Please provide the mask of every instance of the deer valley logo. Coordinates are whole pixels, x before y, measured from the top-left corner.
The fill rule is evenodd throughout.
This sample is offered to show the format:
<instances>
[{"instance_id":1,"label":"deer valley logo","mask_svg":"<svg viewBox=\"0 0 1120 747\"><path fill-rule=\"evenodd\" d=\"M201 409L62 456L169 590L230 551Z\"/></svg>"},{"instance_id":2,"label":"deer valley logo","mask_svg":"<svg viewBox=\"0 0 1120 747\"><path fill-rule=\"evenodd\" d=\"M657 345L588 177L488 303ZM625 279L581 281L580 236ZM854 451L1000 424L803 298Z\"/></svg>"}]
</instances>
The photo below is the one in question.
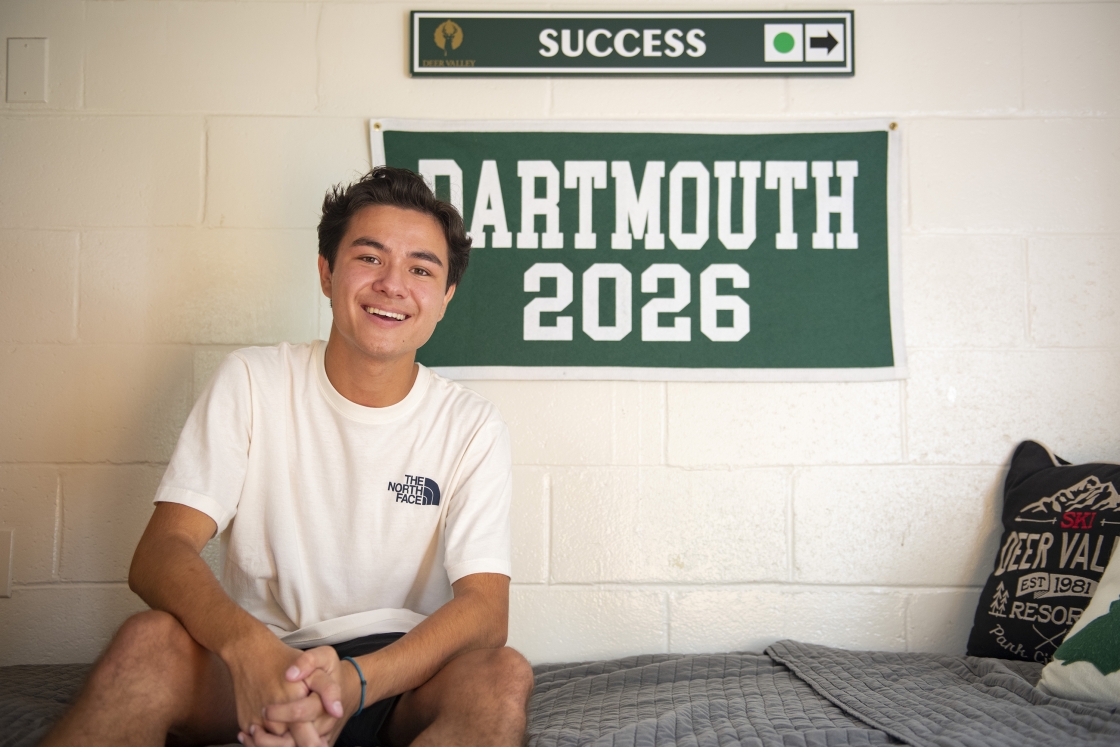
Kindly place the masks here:
<instances>
[{"instance_id":1,"label":"deer valley logo","mask_svg":"<svg viewBox=\"0 0 1120 747\"><path fill-rule=\"evenodd\" d=\"M403 480L398 482L390 481L386 489L395 494L395 502L415 505L434 506L439 506L441 497L439 487L433 479L419 476L406 475Z\"/></svg>"},{"instance_id":2,"label":"deer valley logo","mask_svg":"<svg viewBox=\"0 0 1120 747\"><path fill-rule=\"evenodd\" d=\"M435 35L435 43L444 53L445 58L450 51L458 49L462 43L464 36L461 26L450 20L448 20L436 28Z\"/></svg>"},{"instance_id":3,"label":"deer valley logo","mask_svg":"<svg viewBox=\"0 0 1120 747\"><path fill-rule=\"evenodd\" d=\"M457 23L449 19L435 27L433 38L436 46L442 52L442 56L436 56L431 59L423 59L419 61L422 67L475 67L476 60L471 59L460 59L454 54L463 43L465 36L462 27Z\"/></svg>"}]
</instances>

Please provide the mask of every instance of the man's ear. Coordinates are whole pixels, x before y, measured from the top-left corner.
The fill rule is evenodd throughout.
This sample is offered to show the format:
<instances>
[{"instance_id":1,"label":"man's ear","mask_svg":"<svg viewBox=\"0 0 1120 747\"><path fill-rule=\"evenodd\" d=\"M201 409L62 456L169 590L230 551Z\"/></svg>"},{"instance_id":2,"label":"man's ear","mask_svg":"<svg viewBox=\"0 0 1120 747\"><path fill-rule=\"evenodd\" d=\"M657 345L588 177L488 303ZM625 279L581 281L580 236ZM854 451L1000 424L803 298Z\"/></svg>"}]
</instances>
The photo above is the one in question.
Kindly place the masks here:
<instances>
[{"instance_id":1,"label":"man's ear","mask_svg":"<svg viewBox=\"0 0 1120 747\"><path fill-rule=\"evenodd\" d=\"M322 292L328 299L332 298L332 275L331 270L327 261L321 254L318 258L318 268Z\"/></svg>"},{"instance_id":2,"label":"man's ear","mask_svg":"<svg viewBox=\"0 0 1120 747\"><path fill-rule=\"evenodd\" d=\"M442 321L448 305L455 293L457 285L450 285L446 292L438 321Z\"/></svg>"}]
</instances>

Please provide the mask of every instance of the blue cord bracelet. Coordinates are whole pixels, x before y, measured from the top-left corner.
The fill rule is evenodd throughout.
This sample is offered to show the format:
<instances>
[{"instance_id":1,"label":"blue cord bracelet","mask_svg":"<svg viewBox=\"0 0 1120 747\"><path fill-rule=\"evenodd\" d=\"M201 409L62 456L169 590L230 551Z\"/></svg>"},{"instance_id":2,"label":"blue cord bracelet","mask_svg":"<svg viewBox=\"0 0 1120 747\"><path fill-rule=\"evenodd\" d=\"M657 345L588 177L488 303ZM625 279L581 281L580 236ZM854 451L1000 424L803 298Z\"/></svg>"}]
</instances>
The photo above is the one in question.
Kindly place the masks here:
<instances>
[{"instance_id":1,"label":"blue cord bracelet","mask_svg":"<svg viewBox=\"0 0 1120 747\"><path fill-rule=\"evenodd\" d=\"M347 656L342 660L347 661L353 665L358 675L361 685L361 690L359 707L354 716L358 716L364 708L364 704L366 696L366 688L367 684L360 667L353 657Z\"/></svg>"}]
</instances>

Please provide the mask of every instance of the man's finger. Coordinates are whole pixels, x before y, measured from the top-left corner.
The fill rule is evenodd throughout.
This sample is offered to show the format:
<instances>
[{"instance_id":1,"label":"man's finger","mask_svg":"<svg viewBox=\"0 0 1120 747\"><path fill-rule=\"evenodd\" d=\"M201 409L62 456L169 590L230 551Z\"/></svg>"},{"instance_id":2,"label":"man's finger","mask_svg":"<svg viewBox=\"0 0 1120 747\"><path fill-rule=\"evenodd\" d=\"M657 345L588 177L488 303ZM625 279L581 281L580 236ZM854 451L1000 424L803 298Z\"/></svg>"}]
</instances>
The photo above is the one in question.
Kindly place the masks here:
<instances>
[{"instance_id":1,"label":"man's finger","mask_svg":"<svg viewBox=\"0 0 1120 747\"><path fill-rule=\"evenodd\" d=\"M311 724L306 722L298 722L291 725L290 735L294 738L295 743L297 747L327 747L326 743Z\"/></svg>"},{"instance_id":2,"label":"man's finger","mask_svg":"<svg viewBox=\"0 0 1120 747\"><path fill-rule=\"evenodd\" d=\"M287 733L279 735L270 733L259 727L257 727L252 735L242 743L247 747L295 747L296 743L291 733ZM250 746L250 739L252 743Z\"/></svg>"},{"instance_id":3,"label":"man's finger","mask_svg":"<svg viewBox=\"0 0 1120 747\"><path fill-rule=\"evenodd\" d=\"M329 646L323 646L304 651L285 672L285 676L291 683L305 678L318 669L328 669L339 661L333 648Z\"/></svg>"},{"instance_id":4,"label":"man's finger","mask_svg":"<svg viewBox=\"0 0 1120 747\"><path fill-rule=\"evenodd\" d=\"M321 700L322 706L328 713L336 718L342 718L344 711L341 700L342 693L340 684L335 677L331 677L324 670L316 670L305 681L312 694L317 694Z\"/></svg>"},{"instance_id":5,"label":"man's finger","mask_svg":"<svg viewBox=\"0 0 1120 747\"><path fill-rule=\"evenodd\" d=\"M287 703L270 705L264 709L264 716L268 721L289 723L313 721L324 713L321 699L317 694L311 693L308 697Z\"/></svg>"}]
</instances>

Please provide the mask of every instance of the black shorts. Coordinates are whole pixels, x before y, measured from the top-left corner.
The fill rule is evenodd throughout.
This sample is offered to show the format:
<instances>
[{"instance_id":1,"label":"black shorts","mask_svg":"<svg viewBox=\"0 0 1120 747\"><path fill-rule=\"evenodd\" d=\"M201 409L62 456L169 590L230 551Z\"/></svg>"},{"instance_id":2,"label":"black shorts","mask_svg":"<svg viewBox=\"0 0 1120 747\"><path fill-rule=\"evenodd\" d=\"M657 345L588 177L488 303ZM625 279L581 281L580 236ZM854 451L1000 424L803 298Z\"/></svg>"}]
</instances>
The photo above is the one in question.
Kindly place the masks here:
<instances>
[{"instance_id":1,"label":"black shorts","mask_svg":"<svg viewBox=\"0 0 1120 747\"><path fill-rule=\"evenodd\" d=\"M378 701L364 709L361 713L349 719L336 742L334 747L378 747L381 743L378 739L380 731L401 696L397 695ZM402 637L404 633L386 633L367 636L332 645L340 659L347 656L356 657L382 649ZM350 663L342 662L342 666L351 667Z\"/></svg>"}]
</instances>

